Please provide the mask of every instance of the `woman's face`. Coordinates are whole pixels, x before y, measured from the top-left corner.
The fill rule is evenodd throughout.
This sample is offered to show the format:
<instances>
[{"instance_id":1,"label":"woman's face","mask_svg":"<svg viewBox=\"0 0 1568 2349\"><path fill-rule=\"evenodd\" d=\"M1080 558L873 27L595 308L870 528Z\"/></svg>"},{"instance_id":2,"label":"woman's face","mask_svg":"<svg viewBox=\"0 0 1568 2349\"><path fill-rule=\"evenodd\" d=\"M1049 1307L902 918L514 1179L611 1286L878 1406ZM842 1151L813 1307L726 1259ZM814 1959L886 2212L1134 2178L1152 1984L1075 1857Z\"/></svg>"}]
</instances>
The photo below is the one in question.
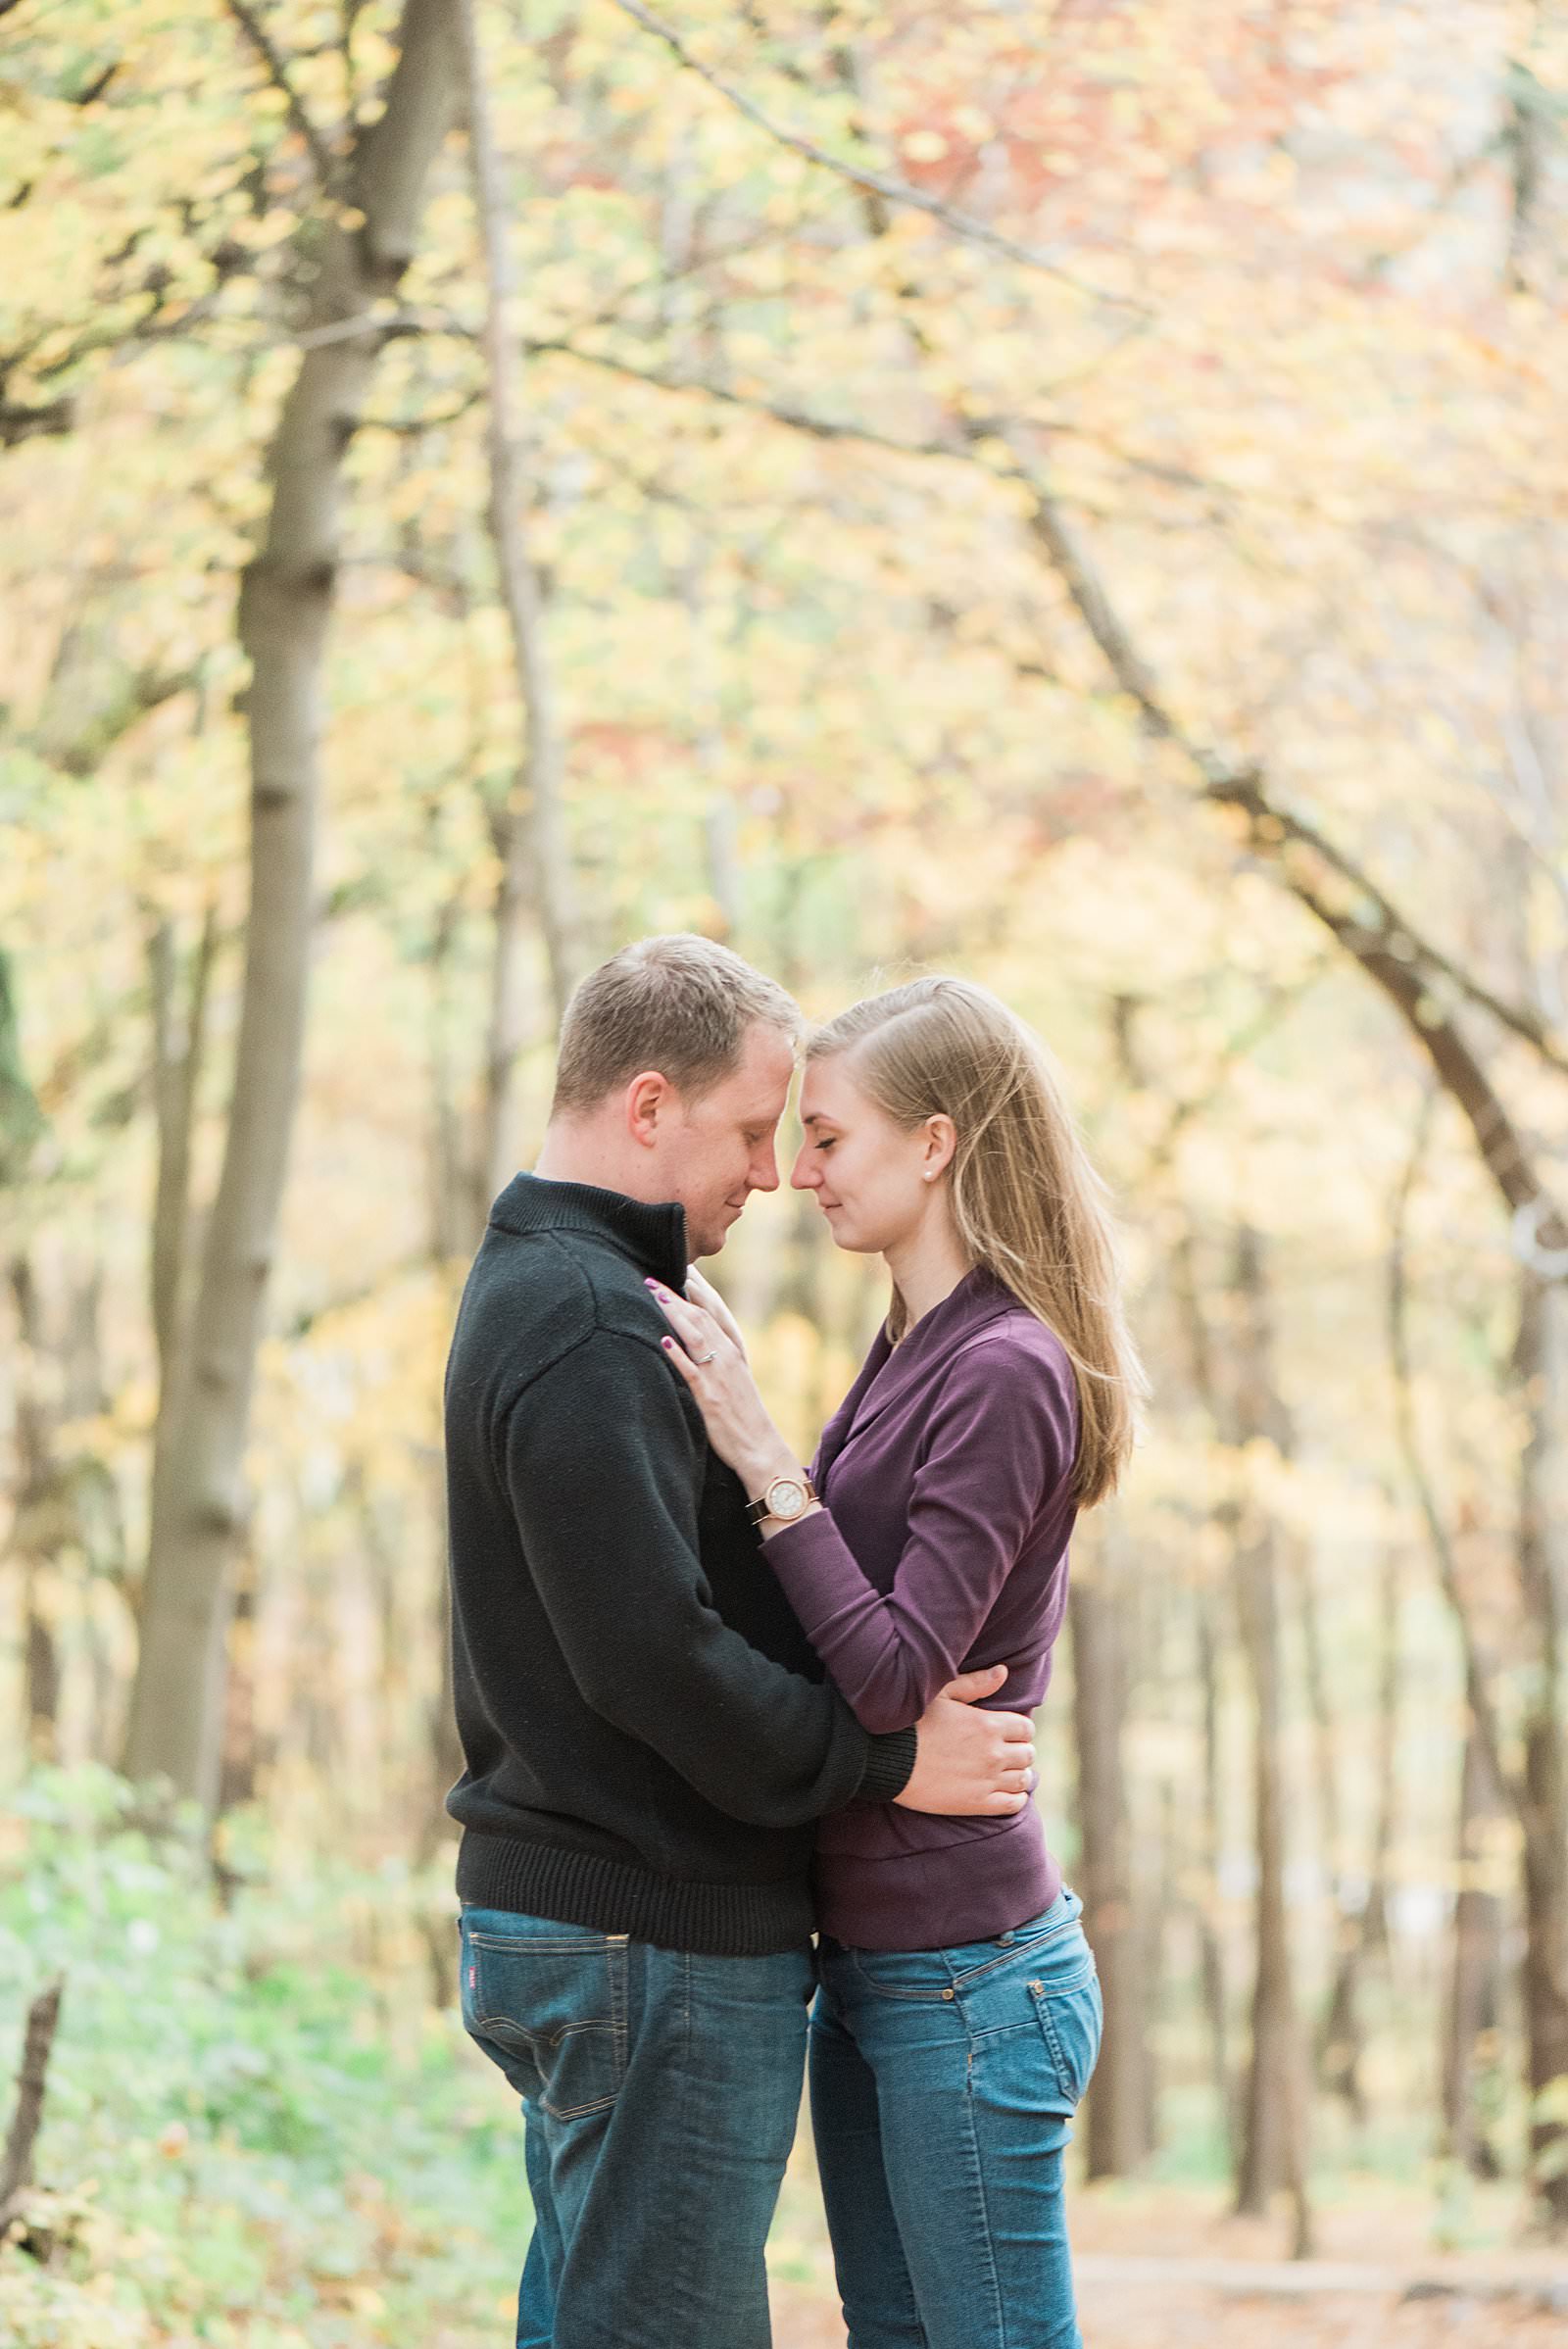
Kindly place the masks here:
<instances>
[{"instance_id":1,"label":"woman's face","mask_svg":"<svg viewBox=\"0 0 1568 2349\"><path fill-rule=\"evenodd\" d=\"M851 1054L841 1053L806 1064L799 1108L806 1137L791 1173L792 1187L815 1193L838 1247L857 1253L880 1253L913 1236L932 1207L942 1166L952 1151L924 1126L906 1134L855 1083Z\"/></svg>"}]
</instances>

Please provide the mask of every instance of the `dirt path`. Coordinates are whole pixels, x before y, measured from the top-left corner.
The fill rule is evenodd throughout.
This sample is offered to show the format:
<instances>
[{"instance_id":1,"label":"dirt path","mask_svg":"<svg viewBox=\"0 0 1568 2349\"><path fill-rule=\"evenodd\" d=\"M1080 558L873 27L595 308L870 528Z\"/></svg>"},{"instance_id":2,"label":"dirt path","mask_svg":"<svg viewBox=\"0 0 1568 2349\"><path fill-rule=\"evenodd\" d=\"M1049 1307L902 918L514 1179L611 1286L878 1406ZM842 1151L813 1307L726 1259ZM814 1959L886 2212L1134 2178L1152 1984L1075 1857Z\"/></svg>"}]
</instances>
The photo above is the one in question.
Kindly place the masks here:
<instances>
[{"instance_id":1,"label":"dirt path","mask_svg":"<svg viewBox=\"0 0 1568 2349\"><path fill-rule=\"evenodd\" d=\"M1568 2256L1526 2246L1517 2233L1517 2213L1499 2193L1466 2254L1433 2249L1430 2203L1366 2181L1318 2216L1321 2258L1297 2264L1283 2259L1280 2223L1231 2219L1209 2195L1174 2189L1082 2189L1070 2206L1085 2349L1568 2349ZM792 2264L774 2276L775 2349L846 2349L827 2247L811 2198L803 2191L793 2207Z\"/></svg>"},{"instance_id":2,"label":"dirt path","mask_svg":"<svg viewBox=\"0 0 1568 2349\"><path fill-rule=\"evenodd\" d=\"M1149 2262L1142 2273L1129 2272L1129 2263L1085 2259L1079 2275L1080 2311L1086 2349L1568 2349L1568 2287L1557 2310L1542 2306L1533 2286L1527 2298L1480 2297L1459 2285L1408 2299L1397 2290L1338 2289L1343 2274L1304 2279L1300 2271L1289 2290L1277 2289L1264 2270L1251 2281L1222 2282L1196 2261L1187 2275L1179 2263ZM845 2349L844 2326L835 2303L795 2286L775 2287L774 2349Z\"/></svg>"}]
</instances>

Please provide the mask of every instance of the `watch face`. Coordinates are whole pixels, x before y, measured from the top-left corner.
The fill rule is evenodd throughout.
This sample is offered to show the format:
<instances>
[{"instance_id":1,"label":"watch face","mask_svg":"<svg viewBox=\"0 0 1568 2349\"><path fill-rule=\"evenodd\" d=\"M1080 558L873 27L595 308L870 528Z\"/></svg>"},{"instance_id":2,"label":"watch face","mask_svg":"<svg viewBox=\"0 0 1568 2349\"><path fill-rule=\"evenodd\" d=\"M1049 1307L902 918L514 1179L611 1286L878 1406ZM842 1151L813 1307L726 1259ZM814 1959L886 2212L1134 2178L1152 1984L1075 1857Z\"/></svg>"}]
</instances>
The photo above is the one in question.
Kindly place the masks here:
<instances>
[{"instance_id":1,"label":"watch face","mask_svg":"<svg viewBox=\"0 0 1568 2349\"><path fill-rule=\"evenodd\" d=\"M769 1514L784 1520L792 1519L802 1514L806 1506L806 1493L804 1486L798 1481L790 1479L777 1479L768 1488L765 1496Z\"/></svg>"}]
</instances>

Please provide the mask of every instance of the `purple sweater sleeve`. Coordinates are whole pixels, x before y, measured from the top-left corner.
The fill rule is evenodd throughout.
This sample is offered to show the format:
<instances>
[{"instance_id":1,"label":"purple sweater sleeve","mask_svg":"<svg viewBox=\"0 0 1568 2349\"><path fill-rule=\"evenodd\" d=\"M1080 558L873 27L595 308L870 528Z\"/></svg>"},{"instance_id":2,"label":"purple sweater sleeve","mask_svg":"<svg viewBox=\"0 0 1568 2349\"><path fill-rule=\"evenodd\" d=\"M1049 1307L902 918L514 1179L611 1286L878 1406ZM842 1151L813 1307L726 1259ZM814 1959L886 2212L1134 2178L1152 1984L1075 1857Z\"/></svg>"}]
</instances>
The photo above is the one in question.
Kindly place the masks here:
<instances>
[{"instance_id":1,"label":"purple sweater sleeve","mask_svg":"<svg viewBox=\"0 0 1568 2349\"><path fill-rule=\"evenodd\" d=\"M1054 1378L1037 1356L1000 1336L980 1339L957 1353L929 1407L929 1440L909 1496L906 1534L891 1590L884 1595L860 1569L826 1507L767 1538L762 1547L806 1633L863 1728L875 1734L906 1728L919 1719L933 1695L955 1676L984 1624L1041 1508L1072 1467L1076 1449L1076 1410L1070 1369Z\"/></svg>"}]
</instances>

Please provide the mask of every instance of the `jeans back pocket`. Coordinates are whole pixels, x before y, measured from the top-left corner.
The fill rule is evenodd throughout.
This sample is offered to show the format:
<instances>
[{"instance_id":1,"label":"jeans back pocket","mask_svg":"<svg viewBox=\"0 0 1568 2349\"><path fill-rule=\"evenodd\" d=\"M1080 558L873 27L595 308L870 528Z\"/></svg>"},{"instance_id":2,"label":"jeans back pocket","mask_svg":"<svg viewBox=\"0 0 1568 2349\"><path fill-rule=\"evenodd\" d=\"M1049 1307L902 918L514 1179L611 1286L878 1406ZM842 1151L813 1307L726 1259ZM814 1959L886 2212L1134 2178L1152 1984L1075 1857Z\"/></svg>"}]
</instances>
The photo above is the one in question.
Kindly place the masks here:
<instances>
[{"instance_id":1,"label":"jeans back pocket","mask_svg":"<svg viewBox=\"0 0 1568 2349\"><path fill-rule=\"evenodd\" d=\"M462 2009L465 2028L519 2093L557 2119L572 2121L613 2105L625 2076L627 2035L627 1939L519 1917L516 1930L485 1931L462 1924Z\"/></svg>"}]
</instances>

